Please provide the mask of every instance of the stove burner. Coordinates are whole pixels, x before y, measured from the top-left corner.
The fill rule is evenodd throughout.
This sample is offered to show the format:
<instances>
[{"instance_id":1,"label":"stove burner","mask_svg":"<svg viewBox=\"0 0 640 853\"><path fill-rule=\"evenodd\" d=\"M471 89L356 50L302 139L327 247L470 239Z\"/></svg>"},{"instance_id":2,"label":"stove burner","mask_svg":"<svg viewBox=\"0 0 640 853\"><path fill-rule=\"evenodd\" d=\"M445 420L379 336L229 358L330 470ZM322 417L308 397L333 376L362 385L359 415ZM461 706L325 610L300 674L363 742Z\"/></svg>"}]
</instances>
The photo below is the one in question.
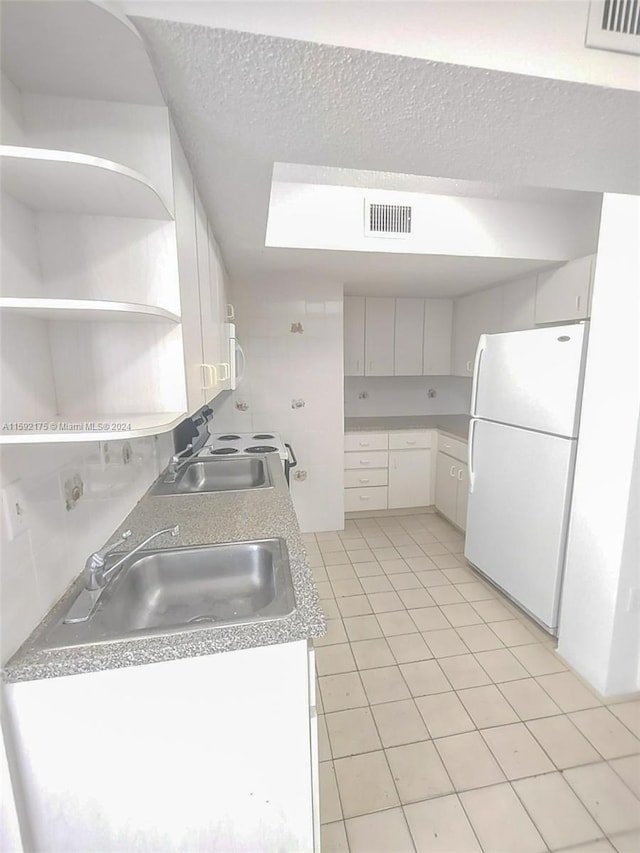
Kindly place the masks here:
<instances>
[{"instance_id":1,"label":"stove burner","mask_svg":"<svg viewBox=\"0 0 640 853\"><path fill-rule=\"evenodd\" d=\"M226 455L238 453L238 449L231 447L222 447L218 448L213 448L209 451L211 455Z\"/></svg>"},{"instance_id":2,"label":"stove burner","mask_svg":"<svg viewBox=\"0 0 640 853\"><path fill-rule=\"evenodd\" d=\"M255 434L254 436L253 434L253 439L260 440L264 440L273 439L275 436L272 434Z\"/></svg>"},{"instance_id":3,"label":"stove burner","mask_svg":"<svg viewBox=\"0 0 640 853\"><path fill-rule=\"evenodd\" d=\"M245 448L245 453L261 454L273 452L277 452L277 448L273 446L269 445L258 445Z\"/></svg>"},{"instance_id":4,"label":"stove burner","mask_svg":"<svg viewBox=\"0 0 640 853\"><path fill-rule=\"evenodd\" d=\"M239 440L241 436L232 434L227 434L229 435L224 435L218 436L216 440L219 441L232 441Z\"/></svg>"}]
</instances>

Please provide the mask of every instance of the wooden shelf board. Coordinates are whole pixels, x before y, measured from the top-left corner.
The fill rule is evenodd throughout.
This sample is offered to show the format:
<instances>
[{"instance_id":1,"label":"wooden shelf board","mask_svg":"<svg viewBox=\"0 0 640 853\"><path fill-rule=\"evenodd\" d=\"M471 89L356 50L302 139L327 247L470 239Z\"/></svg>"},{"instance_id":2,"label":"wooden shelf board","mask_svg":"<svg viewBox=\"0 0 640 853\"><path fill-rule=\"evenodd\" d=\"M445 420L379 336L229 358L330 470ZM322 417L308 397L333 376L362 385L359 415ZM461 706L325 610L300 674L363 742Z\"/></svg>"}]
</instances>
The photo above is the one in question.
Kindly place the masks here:
<instances>
[{"instance_id":1,"label":"wooden shelf board","mask_svg":"<svg viewBox=\"0 0 640 853\"><path fill-rule=\"evenodd\" d=\"M5 424L0 424L0 444L24 444L93 441L124 440L164 433L174 429L188 414L184 412L167 412L144 414L87 414L84 418L59 416L43 421L49 425L49 429L29 430L4 429ZM122 424L128 425L129 429L118 428ZM99 428L106 423L111 428Z\"/></svg>"},{"instance_id":2,"label":"wooden shelf board","mask_svg":"<svg viewBox=\"0 0 640 853\"><path fill-rule=\"evenodd\" d=\"M115 302L100 300L63 299L32 297L26 298L12 297L0 297L0 310L6 313L12 313L41 319L71 321L103 322L107 321L126 322L165 322L180 323L180 316L159 307L133 303Z\"/></svg>"}]
</instances>

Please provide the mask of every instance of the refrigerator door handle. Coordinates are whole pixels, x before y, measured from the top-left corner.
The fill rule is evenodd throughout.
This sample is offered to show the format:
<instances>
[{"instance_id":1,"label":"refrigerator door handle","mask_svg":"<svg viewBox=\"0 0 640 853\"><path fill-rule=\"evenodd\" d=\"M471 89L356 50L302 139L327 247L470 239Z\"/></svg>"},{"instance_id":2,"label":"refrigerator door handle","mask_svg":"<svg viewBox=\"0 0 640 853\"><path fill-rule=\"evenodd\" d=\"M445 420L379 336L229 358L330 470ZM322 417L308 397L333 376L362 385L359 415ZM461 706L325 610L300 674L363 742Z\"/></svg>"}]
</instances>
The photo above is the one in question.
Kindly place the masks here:
<instances>
[{"instance_id":1,"label":"refrigerator door handle","mask_svg":"<svg viewBox=\"0 0 640 853\"><path fill-rule=\"evenodd\" d=\"M476 410L478 390L479 378L482 355L486 347L486 335L482 334L479 339L475 357L474 369L472 382L471 405L471 416L475 418L477 414Z\"/></svg>"},{"instance_id":2,"label":"refrigerator door handle","mask_svg":"<svg viewBox=\"0 0 640 853\"><path fill-rule=\"evenodd\" d=\"M470 424L470 428L468 448L468 466L469 488L469 494L473 493L475 474L473 470L473 457L474 439L476 420L472 419Z\"/></svg>"}]
</instances>

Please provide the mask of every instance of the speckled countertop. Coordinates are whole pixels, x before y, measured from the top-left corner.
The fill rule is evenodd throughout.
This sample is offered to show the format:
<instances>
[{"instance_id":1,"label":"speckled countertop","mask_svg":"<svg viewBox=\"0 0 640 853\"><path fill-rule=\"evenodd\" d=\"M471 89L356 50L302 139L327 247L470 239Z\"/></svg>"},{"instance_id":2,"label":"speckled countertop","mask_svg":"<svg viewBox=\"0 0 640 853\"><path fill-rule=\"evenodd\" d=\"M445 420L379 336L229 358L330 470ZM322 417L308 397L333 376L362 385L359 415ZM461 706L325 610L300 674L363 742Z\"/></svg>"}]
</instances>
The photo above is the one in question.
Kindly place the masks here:
<instances>
[{"instance_id":1,"label":"speckled countertop","mask_svg":"<svg viewBox=\"0 0 640 853\"><path fill-rule=\"evenodd\" d=\"M47 649L42 644L52 626L58 622L68 605L82 587L82 577L77 579L5 666L2 674L5 681L12 682L71 675L145 664L305 639L323 635L326 627L295 513L278 454L267 455L274 488L232 493L176 496L143 497L112 537L113 542L127 527L133 531L127 551L159 528L180 524L180 533L175 539L167 535L150 543L149 548L198 545L278 537L286 540L297 609L287 617L267 621L223 627L203 627L178 633L169 632L157 636L58 649Z\"/></svg>"},{"instance_id":2,"label":"speckled countertop","mask_svg":"<svg viewBox=\"0 0 640 853\"><path fill-rule=\"evenodd\" d=\"M421 429L438 429L462 440L467 441L470 416L463 414L455 414L451 415L411 416L359 417L350 417L345 419L344 426L345 431L383 431Z\"/></svg>"}]
</instances>

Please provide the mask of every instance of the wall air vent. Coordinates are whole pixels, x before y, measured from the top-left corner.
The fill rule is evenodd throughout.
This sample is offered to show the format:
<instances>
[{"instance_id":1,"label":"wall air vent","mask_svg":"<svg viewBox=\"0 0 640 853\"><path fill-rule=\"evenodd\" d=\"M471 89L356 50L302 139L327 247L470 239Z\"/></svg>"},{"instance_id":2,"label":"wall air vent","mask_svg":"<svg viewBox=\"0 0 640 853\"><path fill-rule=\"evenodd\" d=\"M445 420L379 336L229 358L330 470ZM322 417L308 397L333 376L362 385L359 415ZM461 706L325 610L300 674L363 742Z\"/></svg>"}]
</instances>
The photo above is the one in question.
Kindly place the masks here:
<instances>
[{"instance_id":1,"label":"wall air vent","mask_svg":"<svg viewBox=\"0 0 640 853\"><path fill-rule=\"evenodd\" d=\"M640 55L640 0L604 0L604 2L590 2L585 45L588 47L617 52Z\"/></svg>"},{"instance_id":2,"label":"wall air vent","mask_svg":"<svg viewBox=\"0 0 640 853\"><path fill-rule=\"evenodd\" d=\"M365 235L383 237L406 237L411 234L411 222L412 210L411 206L377 203L372 203L365 200Z\"/></svg>"}]
</instances>

